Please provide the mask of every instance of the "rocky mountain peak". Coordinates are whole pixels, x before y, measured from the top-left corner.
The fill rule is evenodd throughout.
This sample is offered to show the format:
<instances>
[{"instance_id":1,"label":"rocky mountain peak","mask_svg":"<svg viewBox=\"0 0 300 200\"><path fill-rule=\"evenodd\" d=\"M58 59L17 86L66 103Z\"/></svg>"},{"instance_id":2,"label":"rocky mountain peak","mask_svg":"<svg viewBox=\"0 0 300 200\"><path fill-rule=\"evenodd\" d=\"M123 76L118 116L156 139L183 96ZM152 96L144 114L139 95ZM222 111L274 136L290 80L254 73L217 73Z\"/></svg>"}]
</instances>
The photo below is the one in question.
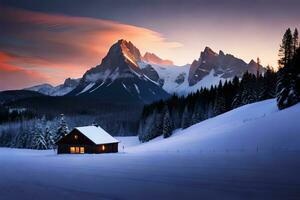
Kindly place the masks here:
<instances>
[{"instance_id":1,"label":"rocky mountain peak","mask_svg":"<svg viewBox=\"0 0 300 200\"><path fill-rule=\"evenodd\" d=\"M166 60L162 59L155 54L153 53L146 52L143 57L142 59L147 62L154 64L163 65L173 65L173 62L170 60Z\"/></svg>"}]
</instances>

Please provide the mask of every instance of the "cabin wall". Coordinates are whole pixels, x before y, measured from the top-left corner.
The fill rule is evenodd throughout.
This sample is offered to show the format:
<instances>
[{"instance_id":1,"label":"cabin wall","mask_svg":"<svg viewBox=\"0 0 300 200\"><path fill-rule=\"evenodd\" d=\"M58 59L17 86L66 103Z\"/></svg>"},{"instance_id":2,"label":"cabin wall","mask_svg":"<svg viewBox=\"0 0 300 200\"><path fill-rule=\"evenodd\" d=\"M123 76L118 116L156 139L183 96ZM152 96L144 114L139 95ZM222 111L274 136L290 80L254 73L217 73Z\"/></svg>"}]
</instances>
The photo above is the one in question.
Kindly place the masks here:
<instances>
[{"instance_id":1,"label":"cabin wall","mask_svg":"<svg viewBox=\"0 0 300 200\"><path fill-rule=\"evenodd\" d=\"M84 153L98 153L96 154L103 153L114 153L118 152L118 143L111 143L111 144L93 145L69 144L58 144L57 153L60 154L70 154L70 147L84 147Z\"/></svg>"}]
</instances>

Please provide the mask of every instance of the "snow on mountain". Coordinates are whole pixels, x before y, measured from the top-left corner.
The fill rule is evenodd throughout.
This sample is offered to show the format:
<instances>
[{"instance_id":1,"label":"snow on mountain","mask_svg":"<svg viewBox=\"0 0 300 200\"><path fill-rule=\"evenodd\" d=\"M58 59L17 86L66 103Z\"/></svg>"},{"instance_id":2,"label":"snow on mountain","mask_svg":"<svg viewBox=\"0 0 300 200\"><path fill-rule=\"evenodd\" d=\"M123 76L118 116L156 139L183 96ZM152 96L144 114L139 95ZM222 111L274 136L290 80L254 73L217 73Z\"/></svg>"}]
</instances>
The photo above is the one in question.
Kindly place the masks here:
<instances>
[{"instance_id":1,"label":"snow on mountain","mask_svg":"<svg viewBox=\"0 0 300 200\"><path fill-rule=\"evenodd\" d=\"M99 65L87 71L83 76L79 84L77 80L77 82L68 86L65 84L55 87L45 84L33 87L27 89L40 92L44 94L55 96L59 96L67 94L72 96L85 95L102 96L105 100L115 99L115 96L122 95L126 99L131 101L134 99L140 101L149 102L163 98L167 98L168 94L187 95L205 87L208 88L219 83L219 81L225 82L226 80L230 80L235 76L241 77L247 71L254 74L259 69L260 73L264 73L264 67L258 66L255 61L251 60L248 64L242 60L224 52L215 53L211 48L207 47L202 51L198 60L194 60L191 65L175 66L172 61L162 59L152 53L147 52L142 57L138 48L133 45L130 41L120 40L109 49L108 53Z\"/></svg>"},{"instance_id":2,"label":"snow on mountain","mask_svg":"<svg viewBox=\"0 0 300 200\"><path fill-rule=\"evenodd\" d=\"M102 60L101 64L87 71L83 76L78 86L67 95L74 96L92 96L101 98L104 101L114 101L117 99L123 102L141 102L146 103L166 98L170 95L162 89L160 85L149 77L147 75L140 66L142 62L140 51L132 43L125 40L120 40L110 48L106 56Z\"/></svg>"},{"instance_id":3,"label":"snow on mountain","mask_svg":"<svg viewBox=\"0 0 300 200\"><path fill-rule=\"evenodd\" d=\"M242 60L235 57L229 54L224 54L221 50L218 54L208 47L206 47L202 53L201 51L200 59L193 61L191 65L180 66L170 65L155 64L155 62L147 62L146 60L138 63L140 67L144 70L144 73L148 75L148 77L160 84L164 90L168 92L169 94L186 95L193 93L202 88L209 88L213 85L217 85L220 81L225 82L226 80L230 80L236 76L240 77L247 71L251 73L256 73L257 67L259 67L260 74L264 72L264 68L261 66L257 66L256 62L252 60L248 64Z\"/></svg>"},{"instance_id":4,"label":"snow on mountain","mask_svg":"<svg viewBox=\"0 0 300 200\"><path fill-rule=\"evenodd\" d=\"M200 81L206 76L210 74L213 69L214 71L214 76L219 76L224 79L230 79L236 76L240 77L247 71L251 73L256 74L257 68L261 74L264 72L264 68L260 65L258 66L253 60L248 64L241 59L237 58L232 55L228 54L225 55L224 52L220 51L219 54L215 53L213 50L208 47L206 47L203 52L201 52L199 60L194 60L190 68L188 79L189 85L192 86L196 84Z\"/></svg>"},{"instance_id":5,"label":"snow on mountain","mask_svg":"<svg viewBox=\"0 0 300 200\"><path fill-rule=\"evenodd\" d=\"M62 96L68 93L74 89L79 83L80 79L75 79L67 78L64 82L63 84L57 86L53 86L49 84L43 84L27 88L23 89L26 90L35 91L46 95L55 96Z\"/></svg>"},{"instance_id":6,"label":"snow on mountain","mask_svg":"<svg viewBox=\"0 0 300 200\"><path fill-rule=\"evenodd\" d=\"M185 151L189 152L212 151L218 152L235 151L241 152L272 151L300 151L300 124L297 122L300 115L300 103L292 107L279 111L277 107L275 99L271 99L243 106L213 118L201 122L183 130L177 130L174 135L167 139L160 137L148 142L130 149L130 152L148 152L160 150L161 151Z\"/></svg>"}]
</instances>

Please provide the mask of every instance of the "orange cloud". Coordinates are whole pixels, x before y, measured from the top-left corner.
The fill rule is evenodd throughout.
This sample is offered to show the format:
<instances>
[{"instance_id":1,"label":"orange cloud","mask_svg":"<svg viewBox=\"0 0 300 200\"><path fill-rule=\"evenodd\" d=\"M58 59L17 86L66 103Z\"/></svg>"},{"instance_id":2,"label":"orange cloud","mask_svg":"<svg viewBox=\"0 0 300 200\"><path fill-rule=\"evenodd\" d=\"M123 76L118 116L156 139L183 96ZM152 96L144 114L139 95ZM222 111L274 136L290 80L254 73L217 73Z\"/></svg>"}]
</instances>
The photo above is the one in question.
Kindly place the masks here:
<instances>
[{"instance_id":1,"label":"orange cloud","mask_svg":"<svg viewBox=\"0 0 300 200\"><path fill-rule=\"evenodd\" d=\"M14 60L13 56L3 52L0 52L0 89L4 90L13 89L18 89L35 84L48 81L48 79L38 72L31 70L24 69L21 67L16 66L10 63Z\"/></svg>"},{"instance_id":2,"label":"orange cloud","mask_svg":"<svg viewBox=\"0 0 300 200\"><path fill-rule=\"evenodd\" d=\"M157 52L158 49L167 51L182 46L178 43L168 41L158 33L145 28L120 23L114 21L91 18L49 14L5 7L0 7L0 26L6 28L0 30L0 51L15 55L9 62L24 69L33 70L43 74L53 84L61 83L66 77L81 77L86 70L99 64L111 45L121 38L131 41L139 47L142 52L148 51ZM4 69L4 63L0 64ZM10 64L8 67L14 67Z\"/></svg>"}]
</instances>

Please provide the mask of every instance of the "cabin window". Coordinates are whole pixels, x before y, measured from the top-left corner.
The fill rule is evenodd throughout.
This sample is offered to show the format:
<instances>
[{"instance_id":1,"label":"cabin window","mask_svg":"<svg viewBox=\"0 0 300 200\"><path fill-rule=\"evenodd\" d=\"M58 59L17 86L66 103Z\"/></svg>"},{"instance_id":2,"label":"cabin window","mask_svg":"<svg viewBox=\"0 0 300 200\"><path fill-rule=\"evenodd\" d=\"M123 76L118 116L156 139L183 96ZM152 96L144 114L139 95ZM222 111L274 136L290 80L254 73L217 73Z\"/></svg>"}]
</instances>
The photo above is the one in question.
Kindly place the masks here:
<instances>
[{"instance_id":1,"label":"cabin window","mask_svg":"<svg viewBox=\"0 0 300 200\"><path fill-rule=\"evenodd\" d=\"M102 145L101 147L102 151L105 151L105 145Z\"/></svg>"},{"instance_id":2,"label":"cabin window","mask_svg":"<svg viewBox=\"0 0 300 200\"><path fill-rule=\"evenodd\" d=\"M70 147L70 153L77 153L75 151L75 147Z\"/></svg>"},{"instance_id":3,"label":"cabin window","mask_svg":"<svg viewBox=\"0 0 300 200\"><path fill-rule=\"evenodd\" d=\"M80 152L81 154L86 153L84 151L84 147L80 147Z\"/></svg>"},{"instance_id":4,"label":"cabin window","mask_svg":"<svg viewBox=\"0 0 300 200\"><path fill-rule=\"evenodd\" d=\"M70 153L74 154L78 154L81 153L81 154L85 153L85 148L83 147L70 147Z\"/></svg>"},{"instance_id":5,"label":"cabin window","mask_svg":"<svg viewBox=\"0 0 300 200\"><path fill-rule=\"evenodd\" d=\"M74 139L77 140L78 139L78 135L74 135Z\"/></svg>"}]
</instances>

